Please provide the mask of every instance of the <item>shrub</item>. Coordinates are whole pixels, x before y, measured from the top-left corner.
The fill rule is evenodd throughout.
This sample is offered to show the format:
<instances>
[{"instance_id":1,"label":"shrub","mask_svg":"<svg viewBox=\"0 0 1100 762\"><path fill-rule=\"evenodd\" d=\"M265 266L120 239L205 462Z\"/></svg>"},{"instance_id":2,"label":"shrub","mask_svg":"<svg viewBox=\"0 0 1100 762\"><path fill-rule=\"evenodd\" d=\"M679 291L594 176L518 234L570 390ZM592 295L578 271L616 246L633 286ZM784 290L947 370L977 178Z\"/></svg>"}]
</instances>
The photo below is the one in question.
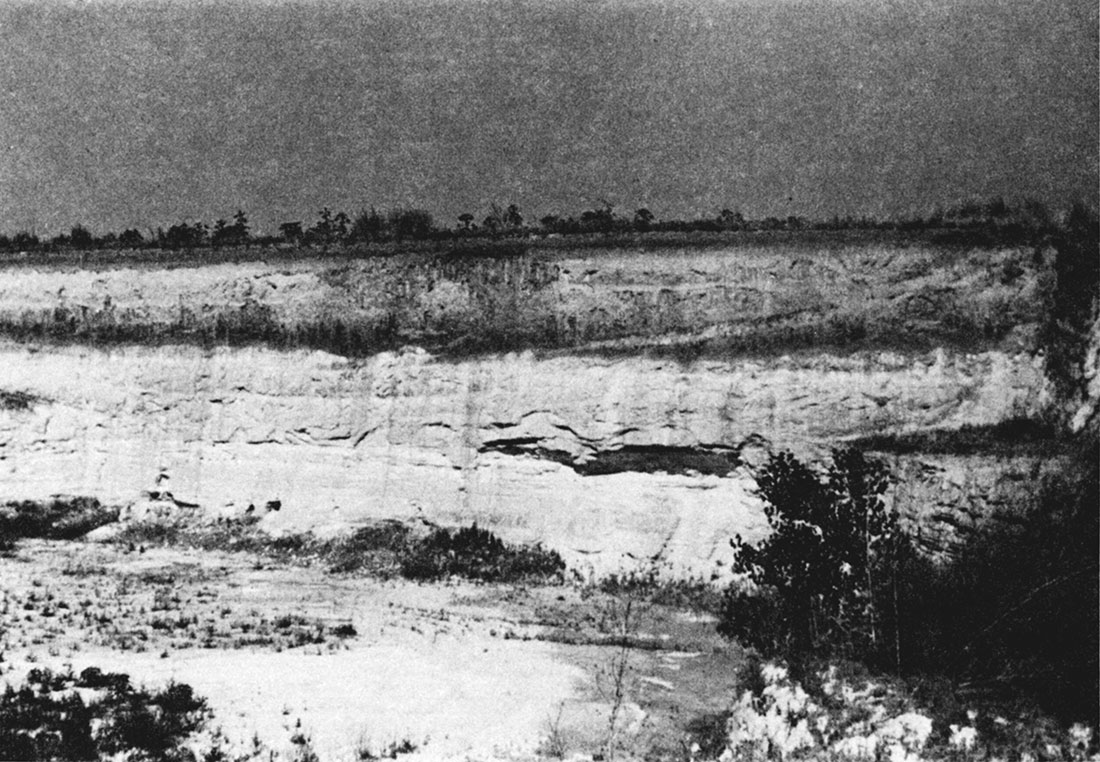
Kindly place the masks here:
<instances>
[{"instance_id":1,"label":"shrub","mask_svg":"<svg viewBox=\"0 0 1100 762\"><path fill-rule=\"evenodd\" d=\"M328 544L323 551L329 563L329 571L335 573L348 573L365 570L384 575L398 569L400 565L399 559L413 543L410 528L404 523L392 520L373 525L359 528L349 537Z\"/></svg>"},{"instance_id":2,"label":"shrub","mask_svg":"<svg viewBox=\"0 0 1100 762\"><path fill-rule=\"evenodd\" d=\"M26 501L11 503L0 506L0 540L13 541L20 538L37 537L53 539L75 539L98 527L116 521L119 515L118 507L103 506L93 497L58 497L48 501Z\"/></svg>"},{"instance_id":3,"label":"shrub","mask_svg":"<svg viewBox=\"0 0 1100 762\"><path fill-rule=\"evenodd\" d=\"M402 755L415 753L420 746L407 738L399 740L393 740L386 744L376 748L367 741L361 741L356 754L357 759L361 762L371 762L376 760L397 759Z\"/></svg>"},{"instance_id":4,"label":"shrub","mask_svg":"<svg viewBox=\"0 0 1100 762\"><path fill-rule=\"evenodd\" d=\"M888 611L900 545L904 543L896 513L887 510L883 498L889 479L886 467L853 449L837 450L824 479L790 453L782 452L772 458L756 477L772 534L755 548L738 537L732 542L736 552L734 571L748 579L753 589L731 586L723 601L719 631L769 653L833 655L858 653L874 659L888 658L897 637L892 637Z\"/></svg>"},{"instance_id":5,"label":"shrub","mask_svg":"<svg viewBox=\"0 0 1100 762\"><path fill-rule=\"evenodd\" d=\"M29 410L37 403L42 402L41 398L33 394L21 391L12 391L0 390L0 410L21 411Z\"/></svg>"},{"instance_id":6,"label":"shrub","mask_svg":"<svg viewBox=\"0 0 1100 762\"><path fill-rule=\"evenodd\" d=\"M915 678L929 686L966 684L968 693L994 703L1011 698L1056 714L1061 720L1094 723L1100 718L1100 605L1096 581L1100 575L1098 505L1100 501L1100 448L1092 441L1077 444L1081 460L1044 485L1033 505L1007 506L1012 521L991 522L972 534L946 561L935 562L917 552L882 501L888 477L885 468L852 450L839 451L823 476L785 452L775 456L761 470L758 480L773 535L755 548L737 538L735 570L746 577L750 586L733 586L725 593L718 630L768 655L785 656L797 671L821 657L844 656ZM954 702L952 687L930 699L933 703Z\"/></svg>"},{"instance_id":7,"label":"shrub","mask_svg":"<svg viewBox=\"0 0 1100 762\"><path fill-rule=\"evenodd\" d=\"M165 546L177 544L181 541L183 533L182 528L174 524L154 521L140 521L126 524L113 539L118 544Z\"/></svg>"},{"instance_id":8,"label":"shrub","mask_svg":"<svg viewBox=\"0 0 1100 762\"><path fill-rule=\"evenodd\" d=\"M138 522L128 524L114 537L114 543L130 545L188 545L195 548L259 554L288 563L319 561L325 563L331 573L366 573L383 577L399 575L416 580L435 580L456 576L485 581L511 581L561 579L566 565L559 554L540 545L528 546L506 544L492 533L474 526L454 530L436 528L425 537L417 537L410 526L399 521L391 520L360 528L348 537L322 541L307 533L272 537L253 524L234 521L192 527L182 523Z\"/></svg>"},{"instance_id":9,"label":"shrub","mask_svg":"<svg viewBox=\"0 0 1100 762\"><path fill-rule=\"evenodd\" d=\"M612 573L597 580L593 585L598 591L618 597L632 597L647 601L652 604L712 613L720 611L722 600L720 589L700 577L663 576L657 566L650 566L644 569Z\"/></svg>"},{"instance_id":10,"label":"shrub","mask_svg":"<svg viewBox=\"0 0 1100 762\"><path fill-rule=\"evenodd\" d=\"M560 578L565 568L564 562L558 553L536 545L531 547L507 545L489 530L480 529L475 522L472 526L454 530L437 528L402 559L401 568L403 576L417 580L432 580L455 576L484 581L518 581L531 578Z\"/></svg>"},{"instance_id":11,"label":"shrub","mask_svg":"<svg viewBox=\"0 0 1100 762\"><path fill-rule=\"evenodd\" d=\"M181 513L166 521L138 521L126 524L112 539L117 544L136 546L174 546L185 545L204 550L230 552L246 552L264 555L287 562L307 560L315 554L320 546L310 534L290 534L274 537L256 526L256 519L248 518L237 520L220 521L213 524L199 524L197 514Z\"/></svg>"},{"instance_id":12,"label":"shrub","mask_svg":"<svg viewBox=\"0 0 1100 762\"><path fill-rule=\"evenodd\" d=\"M111 754L123 754L128 759L164 762L185 758L180 746L183 740L202 726L208 715L205 701L195 696L190 686L172 683L159 692L134 689L125 674L105 674L96 668L88 668L77 678L70 673L58 674L46 669L31 670L23 687L16 689L9 685L0 697L0 760L78 760L101 759ZM75 691L75 687L96 689L102 692L87 702Z\"/></svg>"}]
</instances>

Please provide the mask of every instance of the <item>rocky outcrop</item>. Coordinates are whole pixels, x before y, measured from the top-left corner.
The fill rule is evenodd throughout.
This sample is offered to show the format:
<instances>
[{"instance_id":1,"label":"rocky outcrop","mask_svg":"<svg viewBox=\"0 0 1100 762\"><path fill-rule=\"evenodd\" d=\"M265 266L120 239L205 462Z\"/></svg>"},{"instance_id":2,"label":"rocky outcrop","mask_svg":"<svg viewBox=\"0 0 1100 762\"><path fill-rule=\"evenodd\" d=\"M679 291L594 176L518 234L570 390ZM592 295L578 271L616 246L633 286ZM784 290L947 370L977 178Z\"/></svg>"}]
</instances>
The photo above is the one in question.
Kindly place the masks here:
<instances>
[{"instance_id":1,"label":"rocky outcrop","mask_svg":"<svg viewBox=\"0 0 1100 762\"><path fill-rule=\"evenodd\" d=\"M337 532L370 519L420 517L451 525L477 521L513 541L541 541L562 552L575 567L605 570L636 561L656 561L707 575L728 558L730 536L760 537L767 529L750 474L764 447L785 447L817 458L844 440L873 434L986 424L1036 412L1046 404L1041 363L1028 354L935 352L913 355L883 353L683 362L640 357L542 357L526 352L447 362L418 349L353 360L319 352L280 352L258 348L204 350L190 346L36 349L9 345L0 352L0 388L23 390L36 400L24 409L0 412L0 497L22 500L69 492L129 504L152 492L207 509L212 516L279 504L263 521L271 531ZM1015 470L1028 465L923 464L912 475L905 509L925 518L994 488ZM936 502L926 496L961 473L966 477Z\"/></svg>"}]
</instances>

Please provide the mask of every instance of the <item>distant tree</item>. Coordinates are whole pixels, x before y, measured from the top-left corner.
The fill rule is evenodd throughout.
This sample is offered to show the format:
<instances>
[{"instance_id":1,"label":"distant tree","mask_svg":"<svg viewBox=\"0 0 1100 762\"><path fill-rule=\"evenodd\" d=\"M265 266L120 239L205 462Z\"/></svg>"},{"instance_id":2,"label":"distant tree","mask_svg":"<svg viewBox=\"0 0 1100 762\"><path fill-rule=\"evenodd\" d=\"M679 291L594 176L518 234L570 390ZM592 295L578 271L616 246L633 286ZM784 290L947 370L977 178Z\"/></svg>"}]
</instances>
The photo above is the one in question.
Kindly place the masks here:
<instances>
[{"instance_id":1,"label":"distant tree","mask_svg":"<svg viewBox=\"0 0 1100 762\"><path fill-rule=\"evenodd\" d=\"M199 221L191 224L183 222L172 226L164 233L162 239L158 242L162 247L175 249L199 247L206 243L208 236L208 227Z\"/></svg>"},{"instance_id":2,"label":"distant tree","mask_svg":"<svg viewBox=\"0 0 1100 762\"><path fill-rule=\"evenodd\" d=\"M298 221L280 223L279 228L280 234L283 239L289 242L295 242L302 238L303 232L302 223Z\"/></svg>"},{"instance_id":3,"label":"distant tree","mask_svg":"<svg viewBox=\"0 0 1100 762\"><path fill-rule=\"evenodd\" d=\"M326 206L319 213L320 220L306 232L306 239L310 242L330 243L333 237L334 231L333 215L330 209Z\"/></svg>"},{"instance_id":4,"label":"distant tree","mask_svg":"<svg viewBox=\"0 0 1100 762\"><path fill-rule=\"evenodd\" d=\"M548 230L554 230L558 228L561 222L561 218L557 215L549 214L540 219L540 223L542 227Z\"/></svg>"},{"instance_id":5,"label":"distant tree","mask_svg":"<svg viewBox=\"0 0 1100 762\"><path fill-rule=\"evenodd\" d=\"M720 213L718 217L718 222L721 227L725 229L736 230L743 229L746 223L742 214L738 211L734 211L728 208L724 208Z\"/></svg>"},{"instance_id":6,"label":"distant tree","mask_svg":"<svg viewBox=\"0 0 1100 762\"><path fill-rule=\"evenodd\" d=\"M95 241L94 236L84 227L80 223L71 228L69 237L70 244L74 247L79 248L88 248L94 245Z\"/></svg>"},{"instance_id":7,"label":"distant tree","mask_svg":"<svg viewBox=\"0 0 1100 762\"><path fill-rule=\"evenodd\" d=\"M507 212L495 203L490 204L490 210L483 222L483 227L491 232L495 234L504 230L507 225Z\"/></svg>"},{"instance_id":8,"label":"distant tree","mask_svg":"<svg viewBox=\"0 0 1100 762\"><path fill-rule=\"evenodd\" d=\"M224 245L228 242L229 234L228 232L229 228L226 219L219 219L215 221L211 236L211 243L216 246Z\"/></svg>"},{"instance_id":9,"label":"distant tree","mask_svg":"<svg viewBox=\"0 0 1100 762\"><path fill-rule=\"evenodd\" d=\"M234 223L230 224L224 219L217 219L210 237L212 244L216 246L229 245L240 245L246 243L249 239L249 227L246 215L243 211L238 210L234 217Z\"/></svg>"},{"instance_id":10,"label":"distant tree","mask_svg":"<svg viewBox=\"0 0 1100 762\"><path fill-rule=\"evenodd\" d=\"M248 220L244 211L238 210L234 216L234 223L233 227L238 235L243 239L247 239L250 231Z\"/></svg>"},{"instance_id":11,"label":"distant tree","mask_svg":"<svg viewBox=\"0 0 1100 762\"><path fill-rule=\"evenodd\" d=\"M32 233L22 231L15 234L11 241L12 248L19 250L29 250L37 248L40 243L39 238Z\"/></svg>"},{"instance_id":12,"label":"distant tree","mask_svg":"<svg viewBox=\"0 0 1100 762\"><path fill-rule=\"evenodd\" d=\"M407 239L424 239L430 236L434 228L432 215L426 210L410 208L408 209L396 209L390 212L389 219L390 227L394 235L398 240Z\"/></svg>"},{"instance_id":13,"label":"distant tree","mask_svg":"<svg viewBox=\"0 0 1100 762\"><path fill-rule=\"evenodd\" d=\"M464 230L470 230L472 224L475 218L472 214L468 213L463 213L458 216L459 223L460 222Z\"/></svg>"},{"instance_id":14,"label":"distant tree","mask_svg":"<svg viewBox=\"0 0 1100 762\"><path fill-rule=\"evenodd\" d=\"M648 230L654 219L653 213L647 208L641 208L636 211L634 217L634 226L639 230Z\"/></svg>"},{"instance_id":15,"label":"distant tree","mask_svg":"<svg viewBox=\"0 0 1100 762\"><path fill-rule=\"evenodd\" d=\"M349 235L352 240L366 242L384 240L386 233L387 224L385 219L373 206L369 211L365 210L361 211L352 224Z\"/></svg>"},{"instance_id":16,"label":"distant tree","mask_svg":"<svg viewBox=\"0 0 1100 762\"><path fill-rule=\"evenodd\" d=\"M135 248L139 247L144 243L144 239L139 231L135 229L126 229L119 237L118 241L121 246L128 248Z\"/></svg>"},{"instance_id":17,"label":"distant tree","mask_svg":"<svg viewBox=\"0 0 1100 762\"><path fill-rule=\"evenodd\" d=\"M343 212L338 212L333 219L333 229L332 233L335 238L341 240L345 239L348 235L350 222L348 215Z\"/></svg>"},{"instance_id":18,"label":"distant tree","mask_svg":"<svg viewBox=\"0 0 1100 762\"><path fill-rule=\"evenodd\" d=\"M1009 208L1003 197L996 197L986 203L984 211L985 215L990 218L997 219L1006 217L1009 213Z\"/></svg>"},{"instance_id":19,"label":"distant tree","mask_svg":"<svg viewBox=\"0 0 1100 762\"><path fill-rule=\"evenodd\" d=\"M504 215L504 222L506 226L514 229L522 227L524 219L517 205L515 204L510 204L507 209Z\"/></svg>"},{"instance_id":20,"label":"distant tree","mask_svg":"<svg viewBox=\"0 0 1100 762\"><path fill-rule=\"evenodd\" d=\"M615 216L613 210L613 206L608 202L604 202L604 206L598 209L590 210L583 212L580 220L583 227L593 231L604 232L609 232L615 227Z\"/></svg>"}]
</instances>

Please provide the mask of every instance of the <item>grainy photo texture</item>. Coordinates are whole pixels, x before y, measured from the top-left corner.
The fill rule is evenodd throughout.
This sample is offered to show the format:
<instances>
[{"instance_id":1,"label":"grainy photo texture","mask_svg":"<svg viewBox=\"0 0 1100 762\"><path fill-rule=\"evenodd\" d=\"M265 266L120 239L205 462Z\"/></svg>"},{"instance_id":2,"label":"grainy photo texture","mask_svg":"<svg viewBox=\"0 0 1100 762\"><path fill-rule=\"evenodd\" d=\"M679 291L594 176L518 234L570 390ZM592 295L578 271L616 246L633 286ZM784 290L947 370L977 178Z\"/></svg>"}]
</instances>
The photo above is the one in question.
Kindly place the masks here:
<instances>
[{"instance_id":1,"label":"grainy photo texture","mask_svg":"<svg viewBox=\"0 0 1100 762\"><path fill-rule=\"evenodd\" d=\"M365 762L369 760L773 762L1096 762L1098 750L1098 454L1100 387L1098 9L1095 2L1031 0L0 0L0 760L152 762Z\"/></svg>"}]
</instances>

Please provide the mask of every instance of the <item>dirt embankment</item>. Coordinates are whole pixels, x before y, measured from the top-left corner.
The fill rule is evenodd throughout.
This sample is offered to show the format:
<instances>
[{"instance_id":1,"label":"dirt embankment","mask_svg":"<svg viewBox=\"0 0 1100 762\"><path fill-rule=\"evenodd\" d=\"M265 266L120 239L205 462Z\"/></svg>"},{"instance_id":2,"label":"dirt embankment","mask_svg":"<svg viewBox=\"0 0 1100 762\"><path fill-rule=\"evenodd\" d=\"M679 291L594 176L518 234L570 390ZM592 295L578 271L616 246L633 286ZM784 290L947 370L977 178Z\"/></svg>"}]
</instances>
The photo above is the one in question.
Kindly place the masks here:
<instances>
[{"instance_id":1,"label":"dirt embankment","mask_svg":"<svg viewBox=\"0 0 1100 762\"><path fill-rule=\"evenodd\" d=\"M248 344L322 349L349 356L365 356L410 344L452 357L492 351L561 350L605 353L670 352L681 359L703 356L772 356L824 348L927 350L939 347L1029 349L1049 285L1048 251L1019 248L964 250L881 244L866 246L815 246L808 242L774 247L562 250L497 258L418 255L349 260L326 258L184 267L116 266L100 270L11 268L0 279L0 334L26 340L62 342Z\"/></svg>"},{"instance_id":2,"label":"dirt embankment","mask_svg":"<svg viewBox=\"0 0 1100 762\"><path fill-rule=\"evenodd\" d=\"M4 498L40 498L62 491L147 508L142 494L157 493L222 515L278 504L263 521L271 530L335 532L370 519L414 516L452 525L476 520L514 541L541 541L561 551L574 566L599 570L654 560L706 575L728 557L730 535L758 536L765 526L750 471L768 447L785 447L816 458L843 441L978 427L1042 415L1051 399L1034 341L1050 283L1045 253L1014 249L957 251L878 245L861 249L591 250L507 259L404 258L90 271L8 269L0 280L0 330L25 342L4 347L0 389L25 396L0 417ZM1034 450L983 460L983 453L909 453L898 457L903 511L923 520L937 515L935 537L950 533L999 505L1044 465Z\"/></svg>"}]
</instances>

